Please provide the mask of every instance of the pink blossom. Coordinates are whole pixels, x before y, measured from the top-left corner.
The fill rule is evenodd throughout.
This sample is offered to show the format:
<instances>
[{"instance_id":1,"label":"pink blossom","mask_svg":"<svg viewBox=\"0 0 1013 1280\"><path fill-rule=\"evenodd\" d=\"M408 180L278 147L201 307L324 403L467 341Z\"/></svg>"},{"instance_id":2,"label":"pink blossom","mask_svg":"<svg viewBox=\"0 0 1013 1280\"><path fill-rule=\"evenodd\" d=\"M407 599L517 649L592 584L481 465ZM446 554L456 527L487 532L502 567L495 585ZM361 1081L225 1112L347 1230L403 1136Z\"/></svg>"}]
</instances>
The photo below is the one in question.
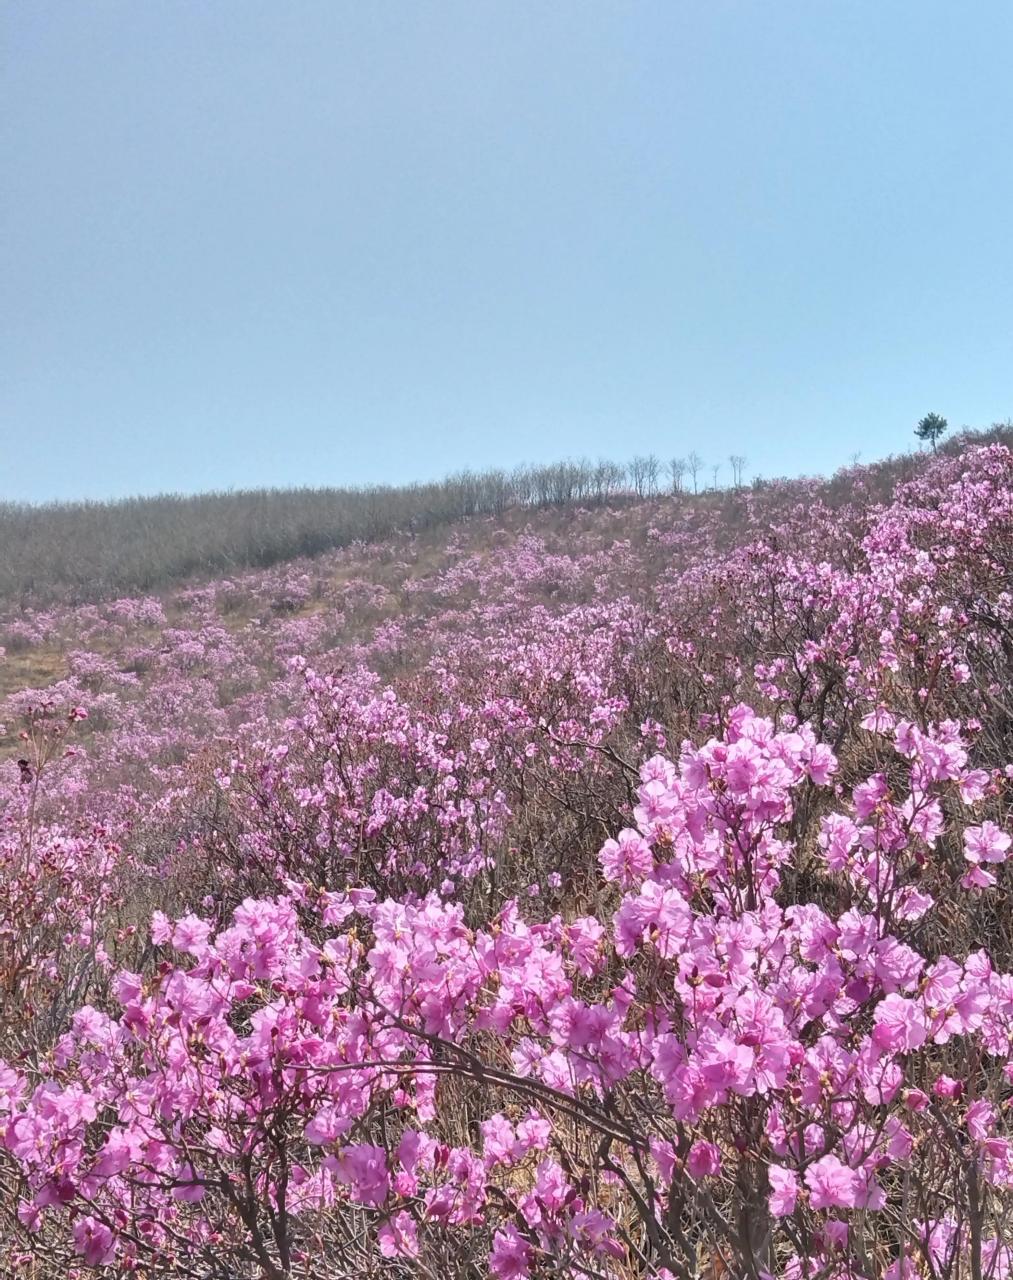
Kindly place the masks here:
<instances>
[{"instance_id":1,"label":"pink blossom","mask_svg":"<svg viewBox=\"0 0 1013 1280\"><path fill-rule=\"evenodd\" d=\"M918 1004L914 1001L905 999L898 995L887 995L877 1006L874 1013L874 1023L873 1040L879 1048L893 1052L908 1052L921 1046L927 1037L927 1028L924 1016Z\"/></svg>"},{"instance_id":2,"label":"pink blossom","mask_svg":"<svg viewBox=\"0 0 1013 1280\"><path fill-rule=\"evenodd\" d=\"M771 1213L776 1217L791 1215L794 1211L799 1188L797 1176L793 1171L778 1165L769 1165L767 1171L771 1190L768 1202Z\"/></svg>"},{"instance_id":3,"label":"pink blossom","mask_svg":"<svg viewBox=\"0 0 1013 1280\"><path fill-rule=\"evenodd\" d=\"M601 850L599 857L605 879L617 882L623 888L630 888L647 877L653 868L654 862L650 847L638 832L627 829L620 832L616 840L607 840Z\"/></svg>"},{"instance_id":4,"label":"pink blossom","mask_svg":"<svg viewBox=\"0 0 1013 1280\"><path fill-rule=\"evenodd\" d=\"M859 1181L854 1172L834 1155L829 1154L816 1161L806 1169L805 1180L809 1192L811 1208L815 1209L855 1207L859 1196Z\"/></svg>"},{"instance_id":5,"label":"pink blossom","mask_svg":"<svg viewBox=\"0 0 1013 1280\"><path fill-rule=\"evenodd\" d=\"M1000 863L1006 860L1013 838L999 829L994 823L987 821L980 826L966 828L964 834L965 858L973 864L982 863Z\"/></svg>"},{"instance_id":6,"label":"pink blossom","mask_svg":"<svg viewBox=\"0 0 1013 1280\"><path fill-rule=\"evenodd\" d=\"M529 1246L512 1225L494 1233L493 1245L489 1258L490 1273L498 1280L526 1280L529 1274L531 1251Z\"/></svg>"},{"instance_id":7,"label":"pink blossom","mask_svg":"<svg viewBox=\"0 0 1013 1280\"><path fill-rule=\"evenodd\" d=\"M401 1210L378 1228L378 1243L381 1254L385 1257L400 1257L417 1258L419 1254L419 1245L415 1221L407 1211Z\"/></svg>"},{"instance_id":8,"label":"pink blossom","mask_svg":"<svg viewBox=\"0 0 1013 1280\"><path fill-rule=\"evenodd\" d=\"M702 1141L696 1141L691 1147L686 1159L686 1169L690 1176L696 1180L706 1177L713 1177L719 1175L721 1168L721 1156L719 1148L713 1143Z\"/></svg>"},{"instance_id":9,"label":"pink blossom","mask_svg":"<svg viewBox=\"0 0 1013 1280\"><path fill-rule=\"evenodd\" d=\"M75 1248L87 1266L96 1267L109 1264L115 1256L116 1251L114 1239L111 1230L104 1224L89 1215L77 1220L71 1230Z\"/></svg>"}]
</instances>

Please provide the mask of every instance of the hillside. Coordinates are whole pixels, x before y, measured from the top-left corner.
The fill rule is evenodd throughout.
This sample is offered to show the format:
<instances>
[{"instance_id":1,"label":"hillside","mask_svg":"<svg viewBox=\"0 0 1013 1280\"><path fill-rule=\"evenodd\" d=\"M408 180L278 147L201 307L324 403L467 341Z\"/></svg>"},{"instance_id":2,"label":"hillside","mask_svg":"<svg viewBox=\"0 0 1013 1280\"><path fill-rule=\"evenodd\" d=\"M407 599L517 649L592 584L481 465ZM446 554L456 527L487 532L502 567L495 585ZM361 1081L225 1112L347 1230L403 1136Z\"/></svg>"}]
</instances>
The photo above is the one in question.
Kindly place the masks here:
<instances>
[{"instance_id":1,"label":"hillside","mask_svg":"<svg viewBox=\"0 0 1013 1280\"><path fill-rule=\"evenodd\" d=\"M1013 1071L1013 877L1008 862L1013 754L1013 439L1003 430L839 475L695 496L525 490L455 486L350 497L319 494L168 499L109 508L5 509L0 525L7 556L0 616L0 1271L41 1280L88 1275L320 1280L342 1277L831 1277L1001 1276L1013 1273L1013 1140L1007 1104Z\"/></svg>"},{"instance_id":2,"label":"hillside","mask_svg":"<svg viewBox=\"0 0 1013 1280\"><path fill-rule=\"evenodd\" d=\"M700 494L706 503L717 497L679 458L664 462L653 456L636 457L627 464L580 459L544 466L520 466L511 471L459 472L438 482L403 486L240 491L191 495L168 494L115 501L31 505L0 501L0 600L31 607L53 602L78 603L173 589L185 580L269 567L362 542L379 542L409 534L441 533L456 522L486 515L499 520L573 508L624 505L654 494L673 493L688 504ZM866 488L882 497L917 464L913 458L901 456L863 469ZM972 443L1011 442L1013 426L1009 421L982 432L965 432L944 443L943 453L957 453ZM821 489L827 500L851 490L847 471ZM755 480L754 489L771 483Z\"/></svg>"}]
</instances>

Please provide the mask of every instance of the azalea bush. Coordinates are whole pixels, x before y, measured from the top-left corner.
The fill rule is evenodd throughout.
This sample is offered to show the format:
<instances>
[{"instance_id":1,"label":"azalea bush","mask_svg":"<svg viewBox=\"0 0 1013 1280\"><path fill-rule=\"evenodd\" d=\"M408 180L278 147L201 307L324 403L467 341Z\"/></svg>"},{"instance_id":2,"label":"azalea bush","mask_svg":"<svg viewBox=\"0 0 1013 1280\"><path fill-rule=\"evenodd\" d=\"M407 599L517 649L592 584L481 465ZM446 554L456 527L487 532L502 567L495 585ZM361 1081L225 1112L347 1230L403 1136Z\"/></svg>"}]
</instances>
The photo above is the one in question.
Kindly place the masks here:
<instances>
[{"instance_id":1,"label":"azalea bush","mask_svg":"<svg viewBox=\"0 0 1013 1280\"><path fill-rule=\"evenodd\" d=\"M300 582L293 606L235 629L237 583L181 594L166 612L97 609L84 633L108 665L77 658L60 696L81 692L80 713L54 709L28 783L11 777L6 817L12 902L44 901L36 927L0 931L10 999L23 1001L19 1032L5 1036L0 1073L0 1206L5 1274L317 1279L351 1276L834 1278L1003 1277L1013 1273L1013 951L1010 919L1013 716L1005 709L1013 659L1013 456L997 445L929 463L885 504L836 505L791 500L741 494L742 520L665 527L661 499L611 542L597 511L568 557L525 534L481 554L451 540L437 575L385 554L376 575L407 572L412 610L334 648L346 604ZM34 619L39 644L54 644L64 621ZM278 571L241 589L278 599ZM107 825L83 837L99 796L109 809ZM92 728L86 700L106 697L104 728ZM380 675L396 649L401 676ZM9 706L22 720L39 699Z\"/></svg>"}]
</instances>

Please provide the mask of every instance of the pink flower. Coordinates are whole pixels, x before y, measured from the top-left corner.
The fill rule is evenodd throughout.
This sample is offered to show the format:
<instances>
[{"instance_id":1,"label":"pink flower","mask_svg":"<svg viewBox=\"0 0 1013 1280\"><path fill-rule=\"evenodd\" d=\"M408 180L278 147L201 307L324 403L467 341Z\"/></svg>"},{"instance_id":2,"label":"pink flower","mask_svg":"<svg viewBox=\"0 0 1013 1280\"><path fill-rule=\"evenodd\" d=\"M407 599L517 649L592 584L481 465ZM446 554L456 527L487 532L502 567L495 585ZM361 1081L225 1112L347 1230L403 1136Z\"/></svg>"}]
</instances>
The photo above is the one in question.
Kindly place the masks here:
<instances>
[{"instance_id":1,"label":"pink flower","mask_svg":"<svg viewBox=\"0 0 1013 1280\"><path fill-rule=\"evenodd\" d=\"M957 784L961 798L965 804L974 804L983 798L989 782L989 774L982 770L969 770L964 773Z\"/></svg>"},{"instance_id":2,"label":"pink flower","mask_svg":"<svg viewBox=\"0 0 1013 1280\"><path fill-rule=\"evenodd\" d=\"M179 1182L172 1190L172 1195L174 1199L191 1203L197 1203L205 1197L205 1188L190 1164L183 1166L178 1175Z\"/></svg>"},{"instance_id":3,"label":"pink flower","mask_svg":"<svg viewBox=\"0 0 1013 1280\"><path fill-rule=\"evenodd\" d=\"M967 828L964 833L965 859L975 865L982 863L1000 863L1005 862L1013 839L989 820L979 826Z\"/></svg>"},{"instance_id":4,"label":"pink flower","mask_svg":"<svg viewBox=\"0 0 1013 1280\"><path fill-rule=\"evenodd\" d=\"M538 1165L533 1199L537 1203L539 1216L543 1210L554 1214L567 1203L571 1190L571 1185L560 1165L555 1160L544 1160Z\"/></svg>"},{"instance_id":5,"label":"pink flower","mask_svg":"<svg viewBox=\"0 0 1013 1280\"><path fill-rule=\"evenodd\" d=\"M717 1176L720 1172L721 1166L721 1154L719 1149L715 1144L704 1141L697 1141L691 1147L687 1157L686 1164L687 1172L695 1180L705 1177Z\"/></svg>"},{"instance_id":6,"label":"pink flower","mask_svg":"<svg viewBox=\"0 0 1013 1280\"><path fill-rule=\"evenodd\" d=\"M843 815L837 814L830 814L822 820L818 844L824 851L830 871L840 871L846 866L849 857L858 839L858 829L852 821Z\"/></svg>"},{"instance_id":7,"label":"pink flower","mask_svg":"<svg viewBox=\"0 0 1013 1280\"><path fill-rule=\"evenodd\" d=\"M793 1171L777 1165L769 1165L767 1171L771 1191L767 1202L771 1213L776 1217L791 1215L794 1211L799 1188L797 1176Z\"/></svg>"},{"instance_id":8,"label":"pink flower","mask_svg":"<svg viewBox=\"0 0 1013 1280\"><path fill-rule=\"evenodd\" d=\"M615 917L616 937L616 948L621 956L631 955L643 940L650 939L663 958L671 958L682 951L692 920L692 915L685 900L677 890L663 887L653 881L646 881L638 897L626 897Z\"/></svg>"},{"instance_id":9,"label":"pink flower","mask_svg":"<svg viewBox=\"0 0 1013 1280\"><path fill-rule=\"evenodd\" d=\"M933 1093L938 1097L949 1100L953 1100L962 1096L964 1089L963 1083L945 1074L939 1076L933 1086Z\"/></svg>"},{"instance_id":10,"label":"pink flower","mask_svg":"<svg viewBox=\"0 0 1013 1280\"><path fill-rule=\"evenodd\" d=\"M806 1169L805 1180L810 1193L810 1204L813 1209L854 1207L857 1203L860 1179L851 1168L841 1162L838 1157L828 1153Z\"/></svg>"},{"instance_id":11,"label":"pink flower","mask_svg":"<svg viewBox=\"0 0 1013 1280\"><path fill-rule=\"evenodd\" d=\"M996 882L996 877L979 866L975 865L961 878L960 883L962 887L968 890L985 889L994 886Z\"/></svg>"},{"instance_id":12,"label":"pink flower","mask_svg":"<svg viewBox=\"0 0 1013 1280\"><path fill-rule=\"evenodd\" d=\"M389 1178L386 1161L386 1153L383 1147L367 1144L350 1144L341 1150L337 1157L332 1157L329 1162L339 1182L349 1187L351 1197L361 1203L378 1207L386 1200L389 1190Z\"/></svg>"},{"instance_id":13,"label":"pink flower","mask_svg":"<svg viewBox=\"0 0 1013 1280\"><path fill-rule=\"evenodd\" d=\"M886 780L882 774L875 774L865 782L855 786L852 793L856 814L859 821L863 821L872 815L876 808L887 795L888 789Z\"/></svg>"},{"instance_id":14,"label":"pink flower","mask_svg":"<svg viewBox=\"0 0 1013 1280\"><path fill-rule=\"evenodd\" d=\"M879 708L866 716L860 721L860 727L868 731L884 734L888 733L894 728L895 722L894 716L887 710L883 708Z\"/></svg>"},{"instance_id":15,"label":"pink flower","mask_svg":"<svg viewBox=\"0 0 1013 1280\"><path fill-rule=\"evenodd\" d=\"M528 1112L528 1116L517 1125L517 1140L514 1153L515 1157L519 1158L533 1150L544 1150L548 1148L550 1142L552 1130L550 1122L533 1109Z\"/></svg>"},{"instance_id":16,"label":"pink flower","mask_svg":"<svg viewBox=\"0 0 1013 1280\"><path fill-rule=\"evenodd\" d=\"M409 1213L401 1210L391 1220L381 1225L378 1230L378 1241L380 1252L384 1257L404 1257L417 1258L419 1254L419 1245L415 1221Z\"/></svg>"},{"instance_id":17,"label":"pink flower","mask_svg":"<svg viewBox=\"0 0 1013 1280\"><path fill-rule=\"evenodd\" d=\"M165 945L171 941L173 930L172 923L162 911L155 911L152 916L151 935L152 942L156 945Z\"/></svg>"},{"instance_id":18,"label":"pink flower","mask_svg":"<svg viewBox=\"0 0 1013 1280\"><path fill-rule=\"evenodd\" d=\"M811 749L806 767L807 774L817 786L826 786L837 769L837 761L830 747L824 744L817 744Z\"/></svg>"},{"instance_id":19,"label":"pink flower","mask_svg":"<svg viewBox=\"0 0 1013 1280\"><path fill-rule=\"evenodd\" d=\"M650 1143L651 1154L663 1179L670 1182L675 1175L676 1161L675 1151L671 1143L666 1140L651 1138Z\"/></svg>"},{"instance_id":20,"label":"pink flower","mask_svg":"<svg viewBox=\"0 0 1013 1280\"><path fill-rule=\"evenodd\" d=\"M992 1105L987 1101L982 1099L970 1104L967 1109L965 1116L965 1121L968 1131L973 1139L978 1142L984 1142L991 1137L995 1127L995 1111Z\"/></svg>"},{"instance_id":21,"label":"pink flower","mask_svg":"<svg viewBox=\"0 0 1013 1280\"><path fill-rule=\"evenodd\" d=\"M111 1230L92 1216L78 1218L71 1231L75 1249L82 1257L86 1265L94 1267L102 1266L112 1261L115 1254L115 1244Z\"/></svg>"},{"instance_id":22,"label":"pink flower","mask_svg":"<svg viewBox=\"0 0 1013 1280\"><path fill-rule=\"evenodd\" d=\"M530 1248L512 1224L504 1229L497 1231L493 1238L493 1245L489 1258L490 1273L498 1280L526 1280L529 1274Z\"/></svg>"},{"instance_id":23,"label":"pink flower","mask_svg":"<svg viewBox=\"0 0 1013 1280\"><path fill-rule=\"evenodd\" d=\"M480 1123L486 1166L490 1167L498 1163L508 1164L512 1163L516 1138L513 1126L500 1112Z\"/></svg>"},{"instance_id":24,"label":"pink flower","mask_svg":"<svg viewBox=\"0 0 1013 1280\"><path fill-rule=\"evenodd\" d=\"M321 1109L305 1126L304 1134L308 1142L318 1145L326 1145L345 1135L352 1127L354 1121L352 1117L339 1114L335 1107L328 1105Z\"/></svg>"},{"instance_id":25,"label":"pink flower","mask_svg":"<svg viewBox=\"0 0 1013 1280\"><path fill-rule=\"evenodd\" d=\"M928 1029L923 1012L917 1003L894 993L885 997L877 1006L874 1013L873 1041L879 1049L891 1052L907 1052L920 1047L927 1039Z\"/></svg>"},{"instance_id":26,"label":"pink flower","mask_svg":"<svg viewBox=\"0 0 1013 1280\"><path fill-rule=\"evenodd\" d=\"M623 829L616 840L607 840L599 853L599 859L605 879L617 883L623 888L630 888L644 880L652 871L654 864L651 848L639 833L630 829Z\"/></svg>"},{"instance_id":27,"label":"pink flower","mask_svg":"<svg viewBox=\"0 0 1013 1280\"><path fill-rule=\"evenodd\" d=\"M30 1201L20 1200L18 1204L17 1215L20 1222L29 1232L36 1233L40 1229L42 1218L41 1210L38 1205Z\"/></svg>"},{"instance_id":28,"label":"pink flower","mask_svg":"<svg viewBox=\"0 0 1013 1280\"><path fill-rule=\"evenodd\" d=\"M191 914L182 918L176 923L172 936L172 944L178 950L200 957L206 952L211 929L210 924L196 916Z\"/></svg>"}]
</instances>

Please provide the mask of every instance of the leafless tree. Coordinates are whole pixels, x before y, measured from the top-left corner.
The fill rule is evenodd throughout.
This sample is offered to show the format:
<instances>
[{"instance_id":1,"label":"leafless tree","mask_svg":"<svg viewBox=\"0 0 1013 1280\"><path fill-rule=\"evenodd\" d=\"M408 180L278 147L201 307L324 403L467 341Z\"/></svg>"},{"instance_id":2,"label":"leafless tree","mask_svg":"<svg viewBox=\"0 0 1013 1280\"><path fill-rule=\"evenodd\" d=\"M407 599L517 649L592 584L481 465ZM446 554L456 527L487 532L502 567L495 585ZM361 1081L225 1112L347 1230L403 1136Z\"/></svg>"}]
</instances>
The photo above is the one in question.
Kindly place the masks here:
<instances>
[{"instance_id":1,"label":"leafless tree","mask_svg":"<svg viewBox=\"0 0 1013 1280\"><path fill-rule=\"evenodd\" d=\"M741 487L742 481L743 471L747 461L746 457L742 455L733 454L729 456L729 461L732 471L733 487L737 488Z\"/></svg>"},{"instance_id":2,"label":"leafless tree","mask_svg":"<svg viewBox=\"0 0 1013 1280\"><path fill-rule=\"evenodd\" d=\"M672 458L669 463L669 471L671 482L671 487L672 493L678 493L682 491L685 476L687 468L686 460L682 458Z\"/></svg>"},{"instance_id":3,"label":"leafless tree","mask_svg":"<svg viewBox=\"0 0 1013 1280\"><path fill-rule=\"evenodd\" d=\"M704 461L694 449L688 456L687 461L687 468L692 478L694 493L698 493L698 476L704 465Z\"/></svg>"},{"instance_id":4,"label":"leafless tree","mask_svg":"<svg viewBox=\"0 0 1013 1280\"><path fill-rule=\"evenodd\" d=\"M647 455L637 455L629 462L628 471L633 489L638 498L646 497L649 491L650 459Z\"/></svg>"},{"instance_id":5,"label":"leafless tree","mask_svg":"<svg viewBox=\"0 0 1013 1280\"><path fill-rule=\"evenodd\" d=\"M606 496L610 498L620 494L624 489L627 483L627 471L624 465L619 463L607 463L608 485Z\"/></svg>"}]
</instances>

